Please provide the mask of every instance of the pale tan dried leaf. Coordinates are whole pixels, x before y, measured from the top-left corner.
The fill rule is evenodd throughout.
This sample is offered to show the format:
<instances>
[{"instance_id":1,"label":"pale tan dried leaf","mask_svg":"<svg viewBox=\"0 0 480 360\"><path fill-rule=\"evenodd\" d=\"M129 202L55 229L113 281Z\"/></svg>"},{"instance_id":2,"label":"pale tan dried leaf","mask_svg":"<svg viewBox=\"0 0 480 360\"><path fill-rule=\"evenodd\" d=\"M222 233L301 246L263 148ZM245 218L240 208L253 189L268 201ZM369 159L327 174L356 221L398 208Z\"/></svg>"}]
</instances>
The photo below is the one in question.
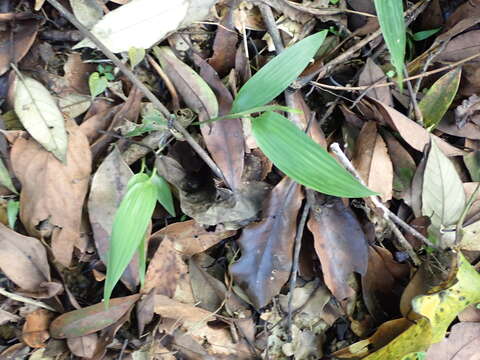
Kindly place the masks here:
<instances>
[{"instance_id":1,"label":"pale tan dried leaf","mask_svg":"<svg viewBox=\"0 0 480 360\"><path fill-rule=\"evenodd\" d=\"M387 79L381 68L369 57L366 62L365 66L360 74L359 79L359 86L368 86L376 84L386 83ZM393 106L393 101L390 87L384 86L386 87L377 87L367 91L366 94L371 97L376 99L385 104L389 106Z\"/></svg>"},{"instance_id":2,"label":"pale tan dried leaf","mask_svg":"<svg viewBox=\"0 0 480 360\"><path fill-rule=\"evenodd\" d=\"M69 142L65 164L60 162L31 138L19 137L13 145L11 153L12 167L22 185L20 200L20 217L28 232L34 236L51 236L53 254L58 261L66 266L70 265L73 249L80 238L80 228L83 203L87 191L91 167L91 156L88 141L85 136L73 121L68 121L67 126L69 133Z\"/></svg>"},{"instance_id":3,"label":"pale tan dried leaf","mask_svg":"<svg viewBox=\"0 0 480 360\"><path fill-rule=\"evenodd\" d=\"M34 238L24 236L13 231L0 223L0 268L5 275L18 286L23 289L31 291L38 291L42 283L50 281L50 271L48 263L46 251L40 241Z\"/></svg>"},{"instance_id":4,"label":"pale tan dried leaf","mask_svg":"<svg viewBox=\"0 0 480 360\"><path fill-rule=\"evenodd\" d=\"M24 323L22 334L22 340L29 346L33 348L40 348L45 347L45 342L50 336L48 330L50 322L53 316L52 313L44 309L37 309L27 315L25 325Z\"/></svg>"},{"instance_id":5,"label":"pale tan dried leaf","mask_svg":"<svg viewBox=\"0 0 480 360\"><path fill-rule=\"evenodd\" d=\"M376 192L380 193L383 202L391 200L393 188L393 166L384 141L378 132L376 122L370 121L365 124L358 136L353 163L356 169L358 170L361 177L369 188Z\"/></svg>"},{"instance_id":6,"label":"pale tan dried leaf","mask_svg":"<svg viewBox=\"0 0 480 360\"><path fill-rule=\"evenodd\" d=\"M67 340L67 344L69 348L73 355L83 358L91 358L94 354L96 347L98 338L96 333L79 337L69 338Z\"/></svg>"}]
</instances>

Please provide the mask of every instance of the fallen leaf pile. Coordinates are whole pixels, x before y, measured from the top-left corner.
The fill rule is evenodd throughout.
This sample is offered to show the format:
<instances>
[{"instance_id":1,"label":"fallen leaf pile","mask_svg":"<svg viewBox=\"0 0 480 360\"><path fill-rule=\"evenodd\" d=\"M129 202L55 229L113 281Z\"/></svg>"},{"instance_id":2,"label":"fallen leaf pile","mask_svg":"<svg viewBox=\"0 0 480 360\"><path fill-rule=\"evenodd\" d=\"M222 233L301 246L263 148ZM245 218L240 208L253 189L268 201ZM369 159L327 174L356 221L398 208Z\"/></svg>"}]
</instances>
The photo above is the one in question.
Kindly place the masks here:
<instances>
[{"instance_id":1,"label":"fallen leaf pile","mask_svg":"<svg viewBox=\"0 0 480 360\"><path fill-rule=\"evenodd\" d=\"M67 0L4 0L0 6L0 359L58 360L63 359L229 359L263 359L480 360L480 71L480 0L405 2L406 41L405 74L394 73L403 67L390 52L392 39L381 34L386 24L376 13L388 0ZM153 179L149 200L152 216L139 222L126 206L117 212L138 173L162 180L165 190L171 189L175 209L158 205ZM112 257L111 244L119 214L130 214L129 223L142 225L134 258ZM363 198L344 198L317 192L320 187L348 189L335 195L352 197L361 186ZM109 275L116 263L126 267L115 287ZM108 305L103 300L104 288L113 291ZM247 82L257 73L262 84ZM293 58L280 57L290 47ZM362 186L344 168L361 178ZM296 47L304 38L310 46ZM305 157L312 166L303 167Z\"/></svg>"}]
</instances>

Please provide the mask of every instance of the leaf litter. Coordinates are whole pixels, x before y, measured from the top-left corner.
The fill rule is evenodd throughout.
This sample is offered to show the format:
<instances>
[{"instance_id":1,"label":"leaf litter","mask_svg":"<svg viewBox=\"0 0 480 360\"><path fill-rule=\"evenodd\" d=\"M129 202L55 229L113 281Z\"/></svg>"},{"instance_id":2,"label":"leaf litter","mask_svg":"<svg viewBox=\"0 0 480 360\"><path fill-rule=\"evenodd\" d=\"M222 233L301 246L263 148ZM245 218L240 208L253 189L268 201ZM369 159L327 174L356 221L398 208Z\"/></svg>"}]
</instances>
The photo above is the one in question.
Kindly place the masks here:
<instances>
[{"instance_id":1,"label":"leaf litter","mask_svg":"<svg viewBox=\"0 0 480 360\"><path fill-rule=\"evenodd\" d=\"M69 358L98 359L256 359L306 359L328 357L366 359L468 359L477 354L479 286L478 256L480 249L479 132L478 1L419 3L404 9L416 22L407 17L400 44L386 34L386 45L373 15L377 9L383 32L403 28L399 15L384 23L385 13L400 9L401 0L388 9L384 1L244 1L182 0L175 4L150 0L69 1L74 16L110 50L129 60L133 78L67 16L55 0L19 3L9 0L1 4L0 26L1 126L5 140L0 146L0 306L0 358L37 359ZM142 256L122 259L121 284L114 288L109 307L101 299L105 287L113 288L108 273L118 259L108 260L115 217L133 176L141 173L163 177L162 205L172 193L173 206L155 205L142 241L147 262L143 283ZM327 152L333 143L339 143L351 160L332 159ZM360 186L355 178L337 169L353 166L368 189ZM400 85L403 65L412 84ZM423 41L416 37L420 32L438 30ZM266 111L248 112L259 106L273 106ZM136 224L138 213L121 223ZM242 112L222 121L215 118ZM278 105L300 110L290 113ZM101 80L101 89L89 92Z\"/></svg>"}]
</instances>

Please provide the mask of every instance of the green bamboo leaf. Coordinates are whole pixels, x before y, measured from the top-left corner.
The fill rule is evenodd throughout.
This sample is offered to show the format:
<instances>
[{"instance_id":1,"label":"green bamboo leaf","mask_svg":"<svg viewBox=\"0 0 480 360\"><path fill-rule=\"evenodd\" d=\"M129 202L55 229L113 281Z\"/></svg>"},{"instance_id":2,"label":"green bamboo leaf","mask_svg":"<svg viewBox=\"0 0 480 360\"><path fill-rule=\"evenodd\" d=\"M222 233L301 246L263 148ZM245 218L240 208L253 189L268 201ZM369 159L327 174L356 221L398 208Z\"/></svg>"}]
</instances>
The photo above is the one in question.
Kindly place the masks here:
<instances>
[{"instance_id":1,"label":"green bamboo leaf","mask_svg":"<svg viewBox=\"0 0 480 360\"><path fill-rule=\"evenodd\" d=\"M152 182L156 185L157 189L157 199L162 206L166 209L171 216L176 216L171 190L168 184L160 175L154 174L152 178Z\"/></svg>"},{"instance_id":2,"label":"green bamboo leaf","mask_svg":"<svg viewBox=\"0 0 480 360\"><path fill-rule=\"evenodd\" d=\"M396 70L399 86L402 88L403 73L406 43L406 29L403 12L403 0L376 0L374 1L380 27L382 31L383 37L391 55L391 61Z\"/></svg>"},{"instance_id":3,"label":"green bamboo leaf","mask_svg":"<svg viewBox=\"0 0 480 360\"><path fill-rule=\"evenodd\" d=\"M147 230L157 199L157 189L154 183L149 179L140 183L138 180L145 177L137 176L135 182L129 189L122 201L115 215L109 249L107 264L107 271L104 290L104 299L107 306L113 289L131 260L134 254L139 248Z\"/></svg>"},{"instance_id":4,"label":"green bamboo leaf","mask_svg":"<svg viewBox=\"0 0 480 360\"><path fill-rule=\"evenodd\" d=\"M422 114L425 128L436 127L447 111L454 99L459 86L461 75L461 69L460 67L449 72L436 81L428 91L419 104L419 108Z\"/></svg>"},{"instance_id":5,"label":"green bamboo leaf","mask_svg":"<svg viewBox=\"0 0 480 360\"><path fill-rule=\"evenodd\" d=\"M18 215L20 206L20 202L18 201L13 200L9 200L7 204L7 215L9 227L13 230L14 230Z\"/></svg>"},{"instance_id":6,"label":"green bamboo leaf","mask_svg":"<svg viewBox=\"0 0 480 360\"><path fill-rule=\"evenodd\" d=\"M307 187L326 194L344 197L363 197L376 195L376 193L363 186L349 173L326 151L286 118L274 112L267 112L252 121L252 132L259 147L270 160L283 172L297 182Z\"/></svg>"},{"instance_id":7,"label":"green bamboo leaf","mask_svg":"<svg viewBox=\"0 0 480 360\"><path fill-rule=\"evenodd\" d=\"M326 37L327 31L325 30L306 38L287 49L279 55L275 57L258 71L249 81L243 85L234 101L231 112L236 113L242 112L252 108L262 106L271 101L288 87L302 72L316 53Z\"/></svg>"}]
</instances>

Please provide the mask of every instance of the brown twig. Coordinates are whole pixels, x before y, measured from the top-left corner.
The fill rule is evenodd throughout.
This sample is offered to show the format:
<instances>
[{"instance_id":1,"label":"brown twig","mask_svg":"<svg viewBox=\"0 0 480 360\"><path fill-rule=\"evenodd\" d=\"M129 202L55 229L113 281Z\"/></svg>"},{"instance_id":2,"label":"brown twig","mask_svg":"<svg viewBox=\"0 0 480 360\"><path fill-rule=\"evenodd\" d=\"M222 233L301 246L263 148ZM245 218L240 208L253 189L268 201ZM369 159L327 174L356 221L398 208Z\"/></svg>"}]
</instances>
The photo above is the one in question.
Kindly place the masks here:
<instances>
[{"instance_id":1,"label":"brown twig","mask_svg":"<svg viewBox=\"0 0 480 360\"><path fill-rule=\"evenodd\" d=\"M116 65L120 70L145 96L166 118L172 121L174 129L183 135L185 139L190 145L220 179L221 178L228 187L228 183L222 172L206 152L195 140L188 132L188 131L176 121L174 117L160 100L144 85L132 71L93 34L85 27L66 9L60 4L58 0L48 0L49 3L56 9L81 32L83 36L87 37L96 47Z\"/></svg>"},{"instance_id":2,"label":"brown twig","mask_svg":"<svg viewBox=\"0 0 480 360\"><path fill-rule=\"evenodd\" d=\"M444 66L443 67L416 75L404 78L403 81L406 82L408 81L422 78L455 68L465 63L480 57L480 53L478 53L468 57L451 64ZM345 91L361 91L376 88L382 87L393 86L397 84L396 82L392 82L382 83L373 85L358 86L354 87L344 86L337 86L324 84L312 81L311 84L318 87L332 90Z\"/></svg>"},{"instance_id":3,"label":"brown twig","mask_svg":"<svg viewBox=\"0 0 480 360\"><path fill-rule=\"evenodd\" d=\"M178 94L173 84L170 79L157 62L149 55L145 56L152 67L162 79L171 95L172 99L172 105L174 109L174 111L176 111L180 109L179 100Z\"/></svg>"},{"instance_id":4,"label":"brown twig","mask_svg":"<svg viewBox=\"0 0 480 360\"><path fill-rule=\"evenodd\" d=\"M404 229L404 230L430 247L437 248L437 246L432 243L424 236L392 212L381 202L377 196L371 196L370 198L377 209L382 210L384 218L388 221L390 221L390 225L396 226L397 225ZM338 143L333 143L330 148L344 166L350 172L364 185L366 185L350 161L340 147ZM418 259L410 244L404 239L398 238L401 244L413 259L411 260Z\"/></svg>"},{"instance_id":5,"label":"brown twig","mask_svg":"<svg viewBox=\"0 0 480 360\"><path fill-rule=\"evenodd\" d=\"M412 109L413 107L416 122L423 127L423 116L418 105L416 94L412 86L410 81L406 81L408 91L410 96L410 102ZM408 73L406 68L404 68L404 76L408 78Z\"/></svg>"}]
</instances>

